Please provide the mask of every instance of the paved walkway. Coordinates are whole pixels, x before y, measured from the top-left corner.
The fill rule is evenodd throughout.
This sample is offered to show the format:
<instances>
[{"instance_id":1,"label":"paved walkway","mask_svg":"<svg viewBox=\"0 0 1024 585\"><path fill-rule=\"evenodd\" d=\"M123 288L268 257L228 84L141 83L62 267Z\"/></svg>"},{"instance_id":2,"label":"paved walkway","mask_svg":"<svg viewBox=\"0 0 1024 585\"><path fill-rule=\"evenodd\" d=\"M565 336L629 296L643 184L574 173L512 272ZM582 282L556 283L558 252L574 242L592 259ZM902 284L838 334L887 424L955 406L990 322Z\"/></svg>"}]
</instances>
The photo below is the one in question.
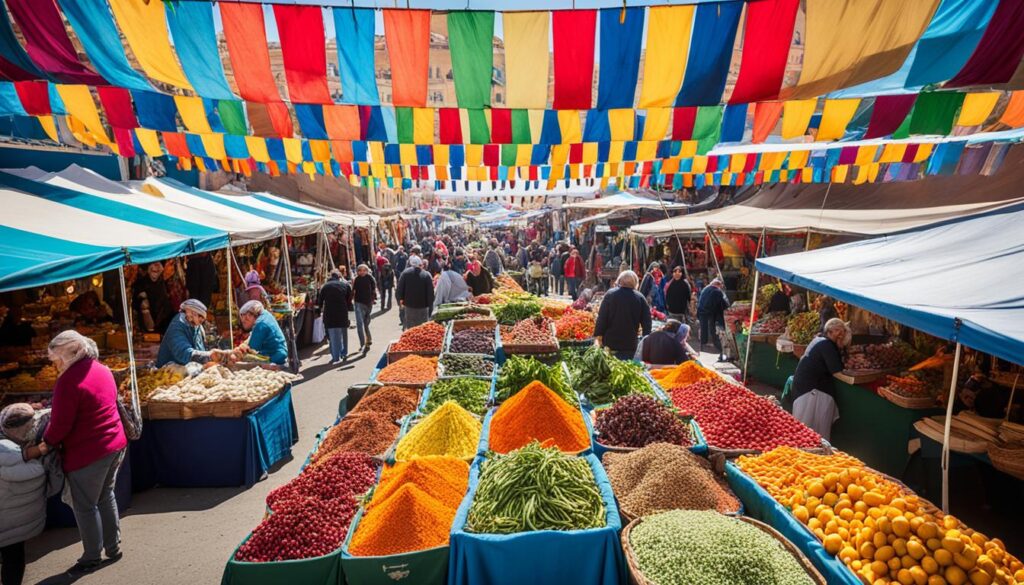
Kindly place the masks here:
<instances>
[{"instance_id":1,"label":"paved walkway","mask_svg":"<svg viewBox=\"0 0 1024 585\"><path fill-rule=\"evenodd\" d=\"M268 492L295 477L319 430L333 422L339 399L343 397L348 386L366 381L387 342L400 334L396 308L375 318L372 324L375 342L369 354L339 367L330 367L326 344L305 358L302 369L305 380L294 387L293 395L300 440L292 449L293 458L274 468L267 479L248 489L237 488L187 489L157 488L134 494L131 507L121 521L124 558L76 581L83 584L211 584L219 582L225 562L239 543L262 520L265 498ZM28 543L25 583L72 583L65 572L82 553L77 529L51 529ZM358 345L356 331L350 332L350 344Z\"/></svg>"}]
</instances>

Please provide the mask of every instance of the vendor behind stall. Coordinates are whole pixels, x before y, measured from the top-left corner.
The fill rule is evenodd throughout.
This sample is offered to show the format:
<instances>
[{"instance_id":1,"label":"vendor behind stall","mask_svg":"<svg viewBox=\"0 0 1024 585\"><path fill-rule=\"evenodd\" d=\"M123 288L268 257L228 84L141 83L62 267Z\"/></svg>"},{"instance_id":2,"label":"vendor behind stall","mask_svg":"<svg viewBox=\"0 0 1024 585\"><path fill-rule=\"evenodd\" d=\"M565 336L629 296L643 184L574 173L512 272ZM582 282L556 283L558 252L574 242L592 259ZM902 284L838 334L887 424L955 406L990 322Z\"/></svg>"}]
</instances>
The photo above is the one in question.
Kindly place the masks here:
<instances>
[{"instance_id":1,"label":"vendor behind stall","mask_svg":"<svg viewBox=\"0 0 1024 585\"><path fill-rule=\"evenodd\" d=\"M791 404L793 416L815 431L825 439L829 441L832 425L840 417L835 400L835 385L833 375L843 370L843 359L840 351L851 343L852 332L847 324L840 319L834 317L825 324L823 336L816 337L808 346L804 355L800 360L794 373L790 395L783 398L784 404Z\"/></svg>"},{"instance_id":2,"label":"vendor behind stall","mask_svg":"<svg viewBox=\"0 0 1024 585\"><path fill-rule=\"evenodd\" d=\"M241 356L251 351L269 358L270 362L282 366L287 363L288 355L286 340L284 334L272 313L266 310L261 302L257 300L251 300L242 305L239 311L239 317L243 330L250 332L249 340L235 349L235 356Z\"/></svg>"},{"instance_id":3,"label":"vendor behind stall","mask_svg":"<svg viewBox=\"0 0 1024 585\"><path fill-rule=\"evenodd\" d=\"M202 325L206 321L207 307L197 299L188 299L181 304L180 311L177 317L173 318L164 335L157 355L156 366L161 367L169 363L176 363L180 365L185 365L191 362L205 363L210 360L219 361L225 354L220 350L207 351L204 340L205 334Z\"/></svg>"}]
</instances>

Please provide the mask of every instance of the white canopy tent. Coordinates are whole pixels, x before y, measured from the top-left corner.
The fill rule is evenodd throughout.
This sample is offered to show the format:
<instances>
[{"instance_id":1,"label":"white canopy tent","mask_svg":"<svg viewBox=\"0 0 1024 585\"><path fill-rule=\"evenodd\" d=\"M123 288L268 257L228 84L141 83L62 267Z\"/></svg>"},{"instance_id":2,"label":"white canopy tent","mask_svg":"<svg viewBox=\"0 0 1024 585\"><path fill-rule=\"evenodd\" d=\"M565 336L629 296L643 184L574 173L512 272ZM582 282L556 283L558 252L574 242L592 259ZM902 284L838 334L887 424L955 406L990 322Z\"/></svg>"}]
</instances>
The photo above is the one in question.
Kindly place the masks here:
<instances>
[{"instance_id":1,"label":"white canopy tent","mask_svg":"<svg viewBox=\"0 0 1024 585\"><path fill-rule=\"evenodd\" d=\"M686 204L669 202L637 196L629 193L620 193L614 195L581 202L567 204L562 207L566 209L617 210L642 209L684 209L690 206Z\"/></svg>"}]
</instances>

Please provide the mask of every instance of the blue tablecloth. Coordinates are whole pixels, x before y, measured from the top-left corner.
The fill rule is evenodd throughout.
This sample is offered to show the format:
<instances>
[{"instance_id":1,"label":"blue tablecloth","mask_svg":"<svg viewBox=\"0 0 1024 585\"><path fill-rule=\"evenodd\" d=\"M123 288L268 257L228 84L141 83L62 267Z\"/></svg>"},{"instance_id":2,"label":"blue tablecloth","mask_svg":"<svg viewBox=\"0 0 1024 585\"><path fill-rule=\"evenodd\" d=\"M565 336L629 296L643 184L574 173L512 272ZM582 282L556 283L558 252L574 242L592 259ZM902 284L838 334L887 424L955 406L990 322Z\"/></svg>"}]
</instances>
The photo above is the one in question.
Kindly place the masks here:
<instances>
[{"instance_id":1,"label":"blue tablecloth","mask_svg":"<svg viewBox=\"0 0 1024 585\"><path fill-rule=\"evenodd\" d=\"M252 412L240 418L203 418L187 420L149 420L145 422L142 437L131 445L130 453L133 472L133 486L135 490L147 489L157 484L170 487L220 487L251 486L261 479L270 467L291 454L291 448L299 439L290 388Z\"/></svg>"},{"instance_id":2,"label":"blue tablecloth","mask_svg":"<svg viewBox=\"0 0 1024 585\"><path fill-rule=\"evenodd\" d=\"M735 494L742 502L746 515L770 525L796 546L812 563L825 578L830 585L858 585L862 582L839 560L825 551L821 542L751 478L730 462L726 466L726 474L729 485Z\"/></svg>"},{"instance_id":3,"label":"blue tablecloth","mask_svg":"<svg viewBox=\"0 0 1024 585\"><path fill-rule=\"evenodd\" d=\"M46 528L73 527L77 525L72 509L61 500L61 494L57 494L47 499ZM122 515L130 507L132 499L132 473L130 461L130 457L125 456L117 476L115 484L115 497L119 513Z\"/></svg>"},{"instance_id":4,"label":"blue tablecloth","mask_svg":"<svg viewBox=\"0 0 1024 585\"><path fill-rule=\"evenodd\" d=\"M505 535L468 533L464 528L478 482L482 457L477 458L470 470L469 490L454 520L450 543L448 585L497 585L501 584L562 585L581 583L596 585L617 585L628 582L624 557L619 541L621 521L609 481L602 466L593 454L585 456L593 471L606 508L606 526L600 529L568 531L539 531Z\"/></svg>"}]
</instances>

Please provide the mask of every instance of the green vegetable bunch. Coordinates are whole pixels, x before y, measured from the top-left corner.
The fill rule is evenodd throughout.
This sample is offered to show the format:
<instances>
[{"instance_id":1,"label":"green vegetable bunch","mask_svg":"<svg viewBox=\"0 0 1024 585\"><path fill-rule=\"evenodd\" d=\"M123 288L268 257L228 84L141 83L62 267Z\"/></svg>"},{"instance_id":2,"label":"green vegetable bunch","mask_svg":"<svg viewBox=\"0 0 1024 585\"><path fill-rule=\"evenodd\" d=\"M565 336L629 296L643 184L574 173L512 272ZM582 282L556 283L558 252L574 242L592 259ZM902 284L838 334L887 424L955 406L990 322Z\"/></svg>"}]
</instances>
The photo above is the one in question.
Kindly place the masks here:
<instances>
[{"instance_id":1,"label":"green vegetable bunch","mask_svg":"<svg viewBox=\"0 0 1024 585\"><path fill-rule=\"evenodd\" d=\"M513 325L524 320L541 314L542 308L539 302L533 297L526 298L517 298L503 304L495 305L493 311L498 322L504 325Z\"/></svg>"},{"instance_id":2,"label":"green vegetable bunch","mask_svg":"<svg viewBox=\"0 0 1024 585\"><path fill-rule=\"evenodd\" d=\"M514 355L508 358L499 371L496 387L497 401L501 402L507 399L527 385L538 380L575 407L579 404L578 400L570 385L566 379L563 370L559 364L547 366L536 359Z\"/></svg>"},{"instance_id":3,"label":"green vegetable bunch","mask_svg":"<svg viewBox=\"0 0 1024 585\"><path fill-rule=\"evenodd\" d=\"M493 374L494 362L478 355L458 354L445 353L440 357L440 365L444 367L442 375L447 376L467 375L482 376L489 376Z\"/></svg>"},{"instance_id":4,"label":"green vegetable bunch","mask_svg":"<svg viewBox=\"0 0 1024 585\"><path fill-rule=\"evenodd\" d=\"M544 448L535 441L506 455L490 453L482 465L480 479L467 519L466 530L471 532L504 534L543 530L578 530L598 528L606 525L604 502L587 459L564 454L556 448Z\"/></svg>"},{"instance_id":5,"label":"green vegetable bunch","mask_svg":"<svg viewBox=\"0 0 1024 585\"><path fill-rule=\"evenodd\" d=\"M751 524L711 511L676 510L644 517L643 521L633 527L629 536L629 542L643 576L657 584L685 583L695 585L808 585L814 583L795 558L772 536Z\"/></svg>"},{"instance_id":6,"label":"green vegetable bunch","mask_svg":"<svg viewBox=\"0 0 1024 585\"><path fill-rule=\"evenodd\" d=\"M791 317L787 322L787 328L790 338L794 344L803 345L808 345L818 332L820 328L820 318L817 312L810 311L799 313Z\"/></svg>"},{"instance_id":7,"label":"green vegetable bunch","mask_svg":"<svg viewBox=\"0 0 1024 585\"><path fill-rule=\"evenodd\" d=\"M610 354L606 349L596 346L592 346L578 358L568 362L574 388L586 396L593 404L607 404L622 396L633 394L655 395L653 388L643 374L643 367L635 362L619 360Z\"/></svg>"},{"instance_id":8,"label":"green vegetable bunch","mask_svg":"<svg viewBox=\"0 0 1024 585\"><path fill-rule=\"evenodd\" d=\"M489 381L473 378L447 378L432 383L423 414L430 413L446 401L452 400L468 411L481 416L486 412L490 389Z\"/></svg>"},{"instance_id":9,"label":"green vegetable bunch","mask_svg":"<svg viewBox=\"0 0 1024 585\"><path fill-rule=\"evenodd\" d=\"M782 290L780 285L776 283L769 283L760 287L758 291L757 305L758 313L763 315L767 309L772 299L776 293Z\"/></svg>"},{"instance_id":10,"label":"green vegetable bunch","mask_svg":"<svg viewBox=\"0 0 1024 585\"><path fill-rule=\"evenodd\" d=\"M441 305L433 315L432 319L438 323L443 323L471 314L490 315L490 311L487 307L483 307L475 305L470 305L463 303L455 303L449 304Z\"/></svg>"}]
</instances>

